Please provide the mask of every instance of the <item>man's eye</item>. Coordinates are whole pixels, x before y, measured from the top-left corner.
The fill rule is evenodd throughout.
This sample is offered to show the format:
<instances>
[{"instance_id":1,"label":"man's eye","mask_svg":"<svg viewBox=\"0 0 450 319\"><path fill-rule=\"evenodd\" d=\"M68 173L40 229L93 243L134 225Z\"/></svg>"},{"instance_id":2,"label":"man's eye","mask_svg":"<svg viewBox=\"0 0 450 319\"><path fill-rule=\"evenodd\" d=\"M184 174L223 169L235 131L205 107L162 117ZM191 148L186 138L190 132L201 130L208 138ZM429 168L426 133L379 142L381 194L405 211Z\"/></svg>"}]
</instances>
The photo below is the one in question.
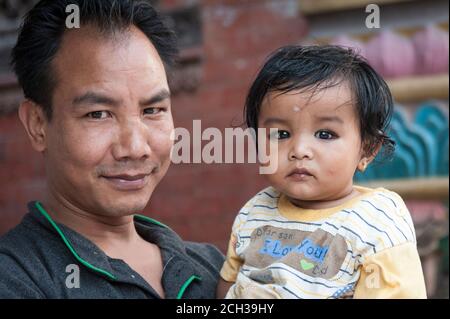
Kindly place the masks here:
<instances>
[{"instance_id":1,"label":"man's eye","mask_svg":"<svg viewBox=\"0 0 450 319\"><path fill-rule=\"evenodd\" d=\"M282 130L277 130L277 131L272 133L270 136L271 139L277 139L277 140L289 138L290 137L290 133L288 131Z\"/></svg>"},{"instance_id":2,"label":"man's eye","mask_svg":"<svg viewBox=\"0 0 450 319\"><path fill-rule=\"evenodd\" d=\"M94 119L104 119L110 116L110 113L106 111L95 111L87 114L88 117Z\"/></svg>"},{"instance_id":3,"label":"man's eye","mask_svg":"<svg viewBox=\"0 0 450 319\"><path fill-rule=\"evenodd\" d=\"M158 108L155 107L151 108L147 108L144 110L144 114L153 115L157 114L162 112L163 110L162 108Z\"/></svg>"},{"instance_id":4,"label":"man's eye","mask_svg":"<svg viewBox=\"0 0 450 319\"><path fill-rule=\"evenodd\" d=\"M337 137L333 132L321 130L321 131L316 132L315 136L320 139L324 139L326 140L333 139Z\"/></svg>"}]
</instances>

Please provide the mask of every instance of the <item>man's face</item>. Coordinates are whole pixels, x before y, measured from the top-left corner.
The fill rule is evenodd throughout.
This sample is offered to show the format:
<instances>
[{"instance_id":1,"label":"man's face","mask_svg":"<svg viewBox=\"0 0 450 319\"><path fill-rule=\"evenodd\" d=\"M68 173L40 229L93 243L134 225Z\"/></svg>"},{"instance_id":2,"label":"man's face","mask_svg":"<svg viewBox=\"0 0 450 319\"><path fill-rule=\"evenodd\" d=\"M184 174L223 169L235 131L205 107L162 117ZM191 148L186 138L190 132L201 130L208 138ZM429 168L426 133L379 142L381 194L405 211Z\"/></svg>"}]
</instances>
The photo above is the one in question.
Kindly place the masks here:
<instances>
[{"instance_id":1,"label":"man's face","mask_svg":"<svg viewBox=\"0 0 450 319\"><path fill-rule=\"evenodd\" d=\"M52 99L53 117L47 127L45 156L48 178L52 193L83 211L105 216L122 216L142 211L148 202L153 191L166 172L170 163L170 150L172 146L170 135L173 128L169 91L164 66L155 48L144 34L136 28L108 37L98 34L94 28L88 27L65 33L61 47L52 64L57 83Z\"/></svg>"},{"instance_id":2,"label":"man's face","mask_svg":"<svg viewBox=\"0 0 450 319\"><path fill-rule=\"evenodd\" d=\"M263 101L259 118L259 127L268 129L273 128L278 129L277 135L268 137L274 142L278 142L277 172L266 176L272 185L292 199L297 201L317 201L338 199L351 191L353 175L362 156L362 152L359 126L356 112L350 88L344 83L333 87L321 90L311 97L311 92L293 92L282 94L275 92L269 93Z\"/></svg>"}]
</instances>

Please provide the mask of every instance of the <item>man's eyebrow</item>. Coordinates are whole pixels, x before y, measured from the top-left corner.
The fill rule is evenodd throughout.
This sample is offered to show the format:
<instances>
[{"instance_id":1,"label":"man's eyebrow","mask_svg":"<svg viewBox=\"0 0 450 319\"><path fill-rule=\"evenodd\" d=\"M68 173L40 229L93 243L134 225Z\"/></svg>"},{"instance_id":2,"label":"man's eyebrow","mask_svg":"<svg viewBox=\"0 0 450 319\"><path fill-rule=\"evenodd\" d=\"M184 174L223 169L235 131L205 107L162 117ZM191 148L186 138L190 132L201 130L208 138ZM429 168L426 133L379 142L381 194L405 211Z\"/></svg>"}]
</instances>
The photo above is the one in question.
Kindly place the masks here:
<instances>
[{"instance_id":1,"label":"man's eyebrow","mask_svg":"<svg viewBox=\"0 0 450 319\"><path fill-rule=\"evenodd\" d=\"M318 122L338 122L342 124L344 124L344 122L340 117L336 116L318 116L317 118Z\"/></svg>"},{"instance_id":2,"label":"man's eyebrow","mask_svg":"<svg viewBox=\"0 0 450 319\"><path fill-rule=\"evenodd\" d=\"M120 101L100 93L98 93L91 91L87 92L74 98L72 102L73 106L77 106L82 104L93 105L99 104L113 106L118 106L120 103ZM163 89L158 92L150 98L146 99L140 101L140 105L145 106L152 105L156 103L160 102L170 97L170 93L167 89Z\"/></svg>"},{"instance_id":3,"label":"man's eyebrow","mask_svg":"<svg viewBox=\"0 0 450 319\"><path fill-rule=\"evenodd\" d=\"M92 91L88 91L82 95L75 97L72 102L72 105L77 106L83 104L93 105L100 104L105 105L116 106L120 104L120 102L114 99L103 94L94 92Z\"/></svg>"},{"instance_id":4,"label":"man's eyebrow","mask_svg":"<svg viewBox=\"0 0 450 319\"><path fill-rule=\"evenodd\" d=\"M267 118L263 123L264 126L267 126L271 124L279 124L286 125L287 123L287 121L283 119L271 117L269 118Z\"/></svg>"},{"instance_id":5,"label":"man's eyebrow","mask_svg":"<svg viewBox=\"0 0 450 319\"><path fill-rule=\"evenodd\" d=\"M163 89L161 90L151 97L147 99L141 100L139 104L142 106L147 106L155 104L164 100L170 98L170 93L167 89Z\"/></svg>"}]
</instances>

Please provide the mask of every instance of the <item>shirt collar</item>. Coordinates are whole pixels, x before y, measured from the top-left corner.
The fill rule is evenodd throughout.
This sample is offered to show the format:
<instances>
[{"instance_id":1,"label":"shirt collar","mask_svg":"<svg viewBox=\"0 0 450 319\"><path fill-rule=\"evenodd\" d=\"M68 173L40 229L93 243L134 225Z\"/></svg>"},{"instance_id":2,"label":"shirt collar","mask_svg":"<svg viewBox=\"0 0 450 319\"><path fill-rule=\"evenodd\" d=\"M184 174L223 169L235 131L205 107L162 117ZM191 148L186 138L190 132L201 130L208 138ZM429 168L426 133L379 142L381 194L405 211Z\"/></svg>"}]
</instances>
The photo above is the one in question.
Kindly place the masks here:
<instances>
[{"instance_id":1,"label":"shirt collar","mask_svg":"<svg viewBox=\"0 0 450 319\"><path fill-rule=\"evenodd\" d=\"M164 269L162 282L165 289L167 298L175 298L184 290L183 287L194 278L200 279L195 270L195 266L187 254L184 243L180 237L172 230L167 226L155 220L143 215L134 215L134 223L137 231L141 237L150 242L155 244L160 248L164 265ZM53 220L38 201L33 201L28 204L30 214L26 218L30 218L35 221L58 237L78 262L88 268L92 271L113 281L120 280L111 265L111 259L96 245L91 241L82 235L68 227ZM170 274L174 272L178 275L177 279L171 276L164 276L166 273Z\"/></svg>"}]
</instances>

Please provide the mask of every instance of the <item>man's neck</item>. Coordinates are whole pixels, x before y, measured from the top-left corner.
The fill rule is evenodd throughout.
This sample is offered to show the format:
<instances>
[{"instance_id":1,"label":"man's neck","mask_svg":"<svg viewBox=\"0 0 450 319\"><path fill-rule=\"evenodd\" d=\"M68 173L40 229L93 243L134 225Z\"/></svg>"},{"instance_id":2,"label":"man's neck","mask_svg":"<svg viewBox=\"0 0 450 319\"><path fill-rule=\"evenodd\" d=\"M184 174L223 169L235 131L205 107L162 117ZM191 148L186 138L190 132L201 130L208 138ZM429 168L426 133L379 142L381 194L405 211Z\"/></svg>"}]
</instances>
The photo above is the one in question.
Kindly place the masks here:
<instances>
[{"instance_id":1,"label":"man's neck","mask_svg":"<svg viewBox=\"0 0 450 319\"><path fill-rule=\"evenodd\" d=\"M50 215L55 221L64 225L70 228L84 236L93 242L109 255L113 257L128 246L133 245L142 240L136 231L133 220L133 215L125 216L104 216L95 214L95 212L89 212L79 208L60 196L49 193L44 203L44 207Z\"/></svg>"},{"instance_id":2,"label":"man's neck","mask_svg":"<svg viewBox=\"0 0 450 319\"><path fill-rule=\"evenodd\" d=\"M148 242L139 236L135 228L132 215L117 217L103 216L82 210L60 196L49 194L43 203L44 207L54 220L59 223L63 224L84 236L97 245L105 254L111 258L123 260L133 269L141 275L155 290L164 299L164 291L161 281L163 269L161 252L158 246Z\"/></svg>"}]
</instances>

